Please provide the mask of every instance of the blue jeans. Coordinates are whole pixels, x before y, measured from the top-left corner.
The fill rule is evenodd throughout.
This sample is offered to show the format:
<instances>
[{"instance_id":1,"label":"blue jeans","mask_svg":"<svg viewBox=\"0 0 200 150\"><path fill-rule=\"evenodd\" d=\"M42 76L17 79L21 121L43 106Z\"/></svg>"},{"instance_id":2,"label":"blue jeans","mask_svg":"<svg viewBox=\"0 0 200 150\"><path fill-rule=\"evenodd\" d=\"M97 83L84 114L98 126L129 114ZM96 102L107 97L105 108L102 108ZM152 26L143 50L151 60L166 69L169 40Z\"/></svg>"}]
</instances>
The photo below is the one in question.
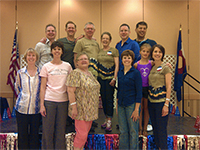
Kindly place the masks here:
<instances>
[{"instance_id":1,"label":"blue jeans","mask_svg":"<svg viewBox=\"0 0 200 150\"><path fill-rule=\"evenodd\" d=\"M113 103L114 95L113 97L114 91L114 87L109 84L110 83L112 79L103 80L99 77L98 76L98 80L101 86L100 91L102 101L104 113L106 117L111 118L113 118L113 107L114 107Z\"/></svg>"},{"instance_id":2,"label":"blue jeans","mask_svg":"<svg viewBox=\"0 0 200 150\"><path fill-rule=\"evenodd\" d=\"M131 105L126 107L124 106L118 106L118 118L120 134L119 141L119 149L127 150L130 149L138 149L139 147L139 139L138 135L139 123L139 118L135 123L131 117L132 114L135 109L135 103Z\"/></svg>"}]
</instances>

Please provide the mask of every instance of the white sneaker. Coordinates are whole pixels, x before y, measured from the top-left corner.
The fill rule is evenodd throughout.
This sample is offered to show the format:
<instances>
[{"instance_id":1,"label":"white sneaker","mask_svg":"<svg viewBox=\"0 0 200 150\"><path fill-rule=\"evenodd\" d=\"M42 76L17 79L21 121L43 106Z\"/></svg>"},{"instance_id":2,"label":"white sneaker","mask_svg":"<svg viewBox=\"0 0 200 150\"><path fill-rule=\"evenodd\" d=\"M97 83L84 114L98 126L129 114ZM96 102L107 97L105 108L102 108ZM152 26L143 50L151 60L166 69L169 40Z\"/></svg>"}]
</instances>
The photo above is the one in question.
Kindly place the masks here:
<instances>
[{"instance_id":1,"label":"white sneaker","mask_svg":"<svg viewBox=\"0 0 200 150\"><path fill-rule=\"evenodd\" d=\"M147 131L152 131L153 129L152 125L148 124L147 127Z\"/></svg>"}]
</instances>

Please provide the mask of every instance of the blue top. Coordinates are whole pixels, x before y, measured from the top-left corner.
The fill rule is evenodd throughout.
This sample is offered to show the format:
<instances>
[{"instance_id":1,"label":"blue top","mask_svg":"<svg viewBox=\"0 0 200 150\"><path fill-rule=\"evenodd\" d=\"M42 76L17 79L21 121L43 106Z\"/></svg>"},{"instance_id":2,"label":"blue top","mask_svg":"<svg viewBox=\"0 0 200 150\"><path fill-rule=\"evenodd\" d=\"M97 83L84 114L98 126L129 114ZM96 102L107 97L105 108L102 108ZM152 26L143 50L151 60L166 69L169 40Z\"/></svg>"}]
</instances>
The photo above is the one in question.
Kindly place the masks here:
<instances>
[{"instance_id":1,"label":"blue top","mask_svg":"<svg viewBox=\"0 0 200 150\"><path fill-rule=\"evenodd\" d=\"M139 50L140 50L139 46L136 41L133 40L129 38L127 40L123 45L122 47L121 45L122 41L121 40L118 44L117 42L116 49L118 49L119 53L119 69L123 68L121 57L122 52L126 50L132 50L134 52L135 56L135 58L134 63L138 61L139 59Z\"/></svg>"},{"instance_id":2,"label":"blue top","mask_svg":"<svg viewBox=\"0 0 200 150\"><path fill-rule=\"evenodd\" d=\"M118 94L117 92L118 104L120 106L129 106L133 104L134 103L141 103L142 95L142 81L141 76L139 71L133 67L124 75L124 69L120 69L120 71L118 73Z\"/></svg>"}]
</instances>

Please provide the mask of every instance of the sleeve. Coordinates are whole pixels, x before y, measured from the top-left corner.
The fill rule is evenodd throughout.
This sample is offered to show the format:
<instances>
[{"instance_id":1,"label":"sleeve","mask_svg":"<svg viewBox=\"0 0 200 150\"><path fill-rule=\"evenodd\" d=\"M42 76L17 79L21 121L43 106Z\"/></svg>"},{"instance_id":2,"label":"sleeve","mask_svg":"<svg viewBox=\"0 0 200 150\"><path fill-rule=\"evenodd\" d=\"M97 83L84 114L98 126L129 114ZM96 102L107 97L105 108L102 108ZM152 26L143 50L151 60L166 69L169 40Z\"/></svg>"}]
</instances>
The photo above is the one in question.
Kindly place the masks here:
<instances>
[{"instance_id":1,"label":"sleeve","mask_svg":"<svg viewBox=\"0 0 200 150\"><path fill-rule=\"evenodd\" d=\"M166 75L167 73L171 73L172 75L172 72L169 66L165 64L163 68L163 74Z\"/></svg>"},{"instance_id":2,"label":"sleeve","mask_svg":"<svg viewBox=\"0 0 200 150\"><path fill-rule=\"evenodd\" d=\"M139 45L136 41L132 41L134 42L132 45L132 51L134 52L135 56L134 63L138 61L139 59L140 61L140 55L139 51L140 49Z\"/></svg>"},{"instance_id":3,"label":"sleeve","mask_svg":"<svg viewBox=\"0 0 200 150\"><path fill-rule=\"evenodd\" d=\"M69 75L69 76L67 77L66 86L76 87L80 87L81 86L81 82L80 77L81 79L81 74L75 70L73 70Z\"/></svg>"},{"instance_id":4,"label":"sleeve","mask_svg":"<svg viewBox=\"0 0 200 150\"><path fill-rule=\"evenodd\" d=\"M15 90L18 95L21 90L21 80L20 71L22 70L18 70L15 82Z\"/></svg>"},{"instance_id":5,"label":"sleeve","mask_svg":"<svg viewBox=\"0 0 200 150\"><path fill-rule=\"evenodd\" d=\"M71 73L73 69L72 68L72 67L68 62L69 68L68 72L69 70L69 75Z\"/></svg>"},{"instance_id":6,"label":"sleeve","mask_svg":"<svg viewBox=\"0 0 200 150\"><path fill-rule=\"evenodd\" d=\"M115 47L113 50L113 57L119 57L119 53L117 49Z\"/></svg>"},{"instance_id":7,"label":"sleeve","mask_svg":"<svg viewBox=\"0 0 200 150\"><path fill-rule=\"evenodd\" d=\"M39 76L44 77L48 77L48 72L46 66L47 65L44 65L41 70Z\"/></svg>"},{"instance_id":8,"label":"sleeve","mask_svg":"<svg viewBox=\"0 0 200 150\"><path fill-rule=\"evenodd\" d=\"M141 103L142 95L142 80L140 72L137 70L136 69L135 78L136 78L135 81L136 97L136 103Z\"/></svg>"},{"instance_id":9,"label":"sleeve","mask_svg":"<svg viewBox=\"0 0 200 150\"><path fill-rule=\"evenodd\" d=\"M36 63L36 65L40 68L42 68L41 64L40 66L41 58L41 47L40 43L37 43L35 47L35 49L38 54L38 59Z\"/></svg>"},{"instance_id":10,"label":"sleeve","mask_svg":"<svg viewBox=\"0 0 200 150\"><path fill-rule=\"evenodd\" d=\"M75 45L73 52L75 53L79 53L82 52L82 48L83 50L81 40L78 40L76 44Z\"/></svg>"}]
</instances>

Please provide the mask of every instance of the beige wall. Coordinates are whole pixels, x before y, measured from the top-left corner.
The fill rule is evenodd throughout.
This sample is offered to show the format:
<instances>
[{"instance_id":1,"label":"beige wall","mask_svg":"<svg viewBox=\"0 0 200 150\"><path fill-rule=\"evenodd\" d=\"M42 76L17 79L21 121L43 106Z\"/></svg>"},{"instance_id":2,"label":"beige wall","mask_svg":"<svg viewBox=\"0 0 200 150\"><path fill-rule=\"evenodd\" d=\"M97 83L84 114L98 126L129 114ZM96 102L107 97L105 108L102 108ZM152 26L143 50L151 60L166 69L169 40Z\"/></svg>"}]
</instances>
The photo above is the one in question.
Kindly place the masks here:
<instances>
[{"instance_id":1,"label":"beige wall","mask_svg":"<svg viewBox=\"0 0 200 150\"><path fill-rule=\"evenodd\" d=\"M200 81L200 69L199 65L200 63L199 56L200 58L199 45L200 35L199 24L199 13L200 1L192 0L188 1L184 0L176 0L172 1L164 0L161 1L157 0L91 0L35 0L17 0L17 11L15 10L16 0L1 0L0 3L0 70L0 96L12 97L12 92L10 88L6 83L11 53L13 39L15 27L15 21L19 21L19 51L21 55L29 47L35 47L35 45L41 38L45 36L44 29L46 24L51 23L56 26L58 31L57 38L66 36L64 29L65 23L69 20L74 21L77 25L77 36L83 33L83 27L86 22L91 21L95 24L96 28L95 37L100 44L100 36L103 31L108 31L112 34L113 38L111 46L115 46L120 39L119 37L118 30L121 23L128 23L131 28L131 38L133 39L136 37L135 28L136 23L144 19L148 24L147 38L150 38L155 40L166 48L166 53L169 54L176 55L178 32L180 24L182 25L182 40L185 53L188 72ZM200 98L194 91L186 86L186 98L189 99L199 100ZM194 83L196 87L200 90L200 86ZM189 9L186 8L189 3ZM190 81L193 83L190 79L186 80Z\"/></svg>"}]
</instances>

